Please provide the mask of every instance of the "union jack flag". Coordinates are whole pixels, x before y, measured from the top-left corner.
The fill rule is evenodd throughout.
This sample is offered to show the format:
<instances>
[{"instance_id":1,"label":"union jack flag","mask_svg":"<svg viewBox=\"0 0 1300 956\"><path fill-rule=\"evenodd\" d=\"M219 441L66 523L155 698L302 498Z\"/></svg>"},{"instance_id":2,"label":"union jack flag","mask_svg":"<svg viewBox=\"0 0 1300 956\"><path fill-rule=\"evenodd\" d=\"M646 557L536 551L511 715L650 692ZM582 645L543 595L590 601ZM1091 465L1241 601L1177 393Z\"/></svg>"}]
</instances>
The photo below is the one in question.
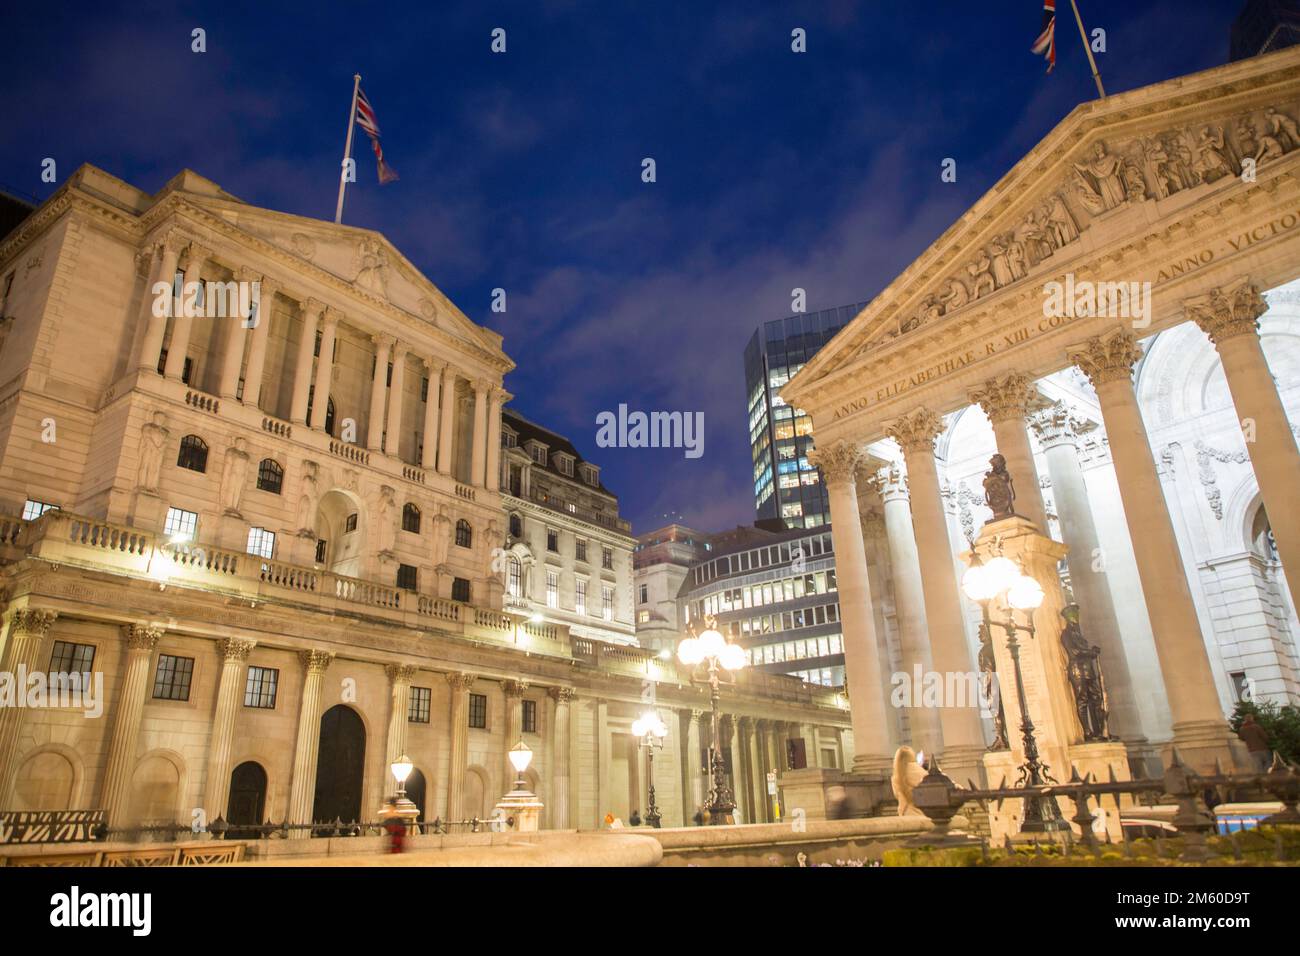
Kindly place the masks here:
<instances>
[{"instance_id":1,"label":"union jack flag","mask_svg":"<svg viewBox=\"0 0 1300 956\"><path fill-rule=\"evenodd\" d=\"M399 178L395 171L385 163L380 142L380 131L375 113L363 90L358 88L356 119L357 123L370 139L377 160L379 184L386 184Z\"/></svg>"},{"instance_id":2,"label":"union jack flag","mask_svg":"<svg viewBox=\"0 0 1300 956\"><path fill-rule=\"evenodd\" d=\"M1031 49L1034 54L1044 56L1048 63L1047 74L1053 71L1056 61L1055 36L1054 38L1056 0L1044 0L1043 18L1041 31Z\"/></svg>"}]
</instances>

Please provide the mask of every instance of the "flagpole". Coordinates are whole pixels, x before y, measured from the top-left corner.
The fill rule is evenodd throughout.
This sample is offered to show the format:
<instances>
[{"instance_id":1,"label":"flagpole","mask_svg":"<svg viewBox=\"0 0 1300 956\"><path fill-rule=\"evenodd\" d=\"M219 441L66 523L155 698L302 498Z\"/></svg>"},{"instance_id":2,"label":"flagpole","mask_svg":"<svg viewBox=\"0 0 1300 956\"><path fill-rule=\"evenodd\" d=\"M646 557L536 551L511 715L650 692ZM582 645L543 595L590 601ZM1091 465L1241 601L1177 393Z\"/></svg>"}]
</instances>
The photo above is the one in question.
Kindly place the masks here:
<instances>
[{"instance_id":1,"label":"flagpole","mask_svg":"<svg viewBox=\"0 0 1300 956\"><path fill-rule=\"evenodd\" d=\"M354 74L354 88L352 96L346 140L344 157L341 165L339 190L336 209L335 224L341 223L347 179L348 161L351 157L351 151L353 139L360 78L360 74Z\"/></svg>"},{"instance_id":2,"label":"flagpole","mask_svg":"<svg viewBox=\"0 0 1300 956\"><path fill-rule=\"evenodd\" d=\"M1085 51L1089 61L1094 79L1101 98L1105 99L1106 95L1093 53L1090 46L1077 4L1076 0L1070 0L1079 30Z\"/></svg>"}]
</instances>

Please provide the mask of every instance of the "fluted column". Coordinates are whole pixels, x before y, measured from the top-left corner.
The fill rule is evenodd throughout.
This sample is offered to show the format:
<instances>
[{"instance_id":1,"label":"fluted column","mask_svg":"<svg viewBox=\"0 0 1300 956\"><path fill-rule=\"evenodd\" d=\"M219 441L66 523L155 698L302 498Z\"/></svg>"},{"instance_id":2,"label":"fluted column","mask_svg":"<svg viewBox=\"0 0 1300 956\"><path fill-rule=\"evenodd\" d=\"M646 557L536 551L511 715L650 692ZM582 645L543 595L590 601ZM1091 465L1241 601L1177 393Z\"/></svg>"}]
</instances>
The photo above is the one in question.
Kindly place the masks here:
<instances>
[{"instance_id":1,"label":"fluted column","mask_svg":"<svg viewBox=\"0 0 1300 956\"><path fill-rule=\"evenodd\" d=\"M140 371L156 372L166 331L167 319L175 310L174 281L183 241L175 232L169 232L156 243L154 254L157 264L146 291L142 308L146 325L145 333L142 339L136 365ZM165 283L168 287L167 309L159 316L155 307L156 296L154 289L160 283Z\"/></svg>"},{"instance_id":2,"label":"fluted column","mask_svg":"<svg viewBox=\"0 0 1300 956\"><path fill-rule=\"evenodd\" d=\"M488 396L490 386L486 381L476 380L473 385L475 399L473 409L473 434L470 483L476 487L484 487L487 445Z\"/></svg>"},{"instance_id":3,"label":"fluted column","mask_svg":"<svg viewBox=\"0 0 1300 956\"><path fill-rule=\"evenodd\" d=\"M488 414L487 435L486 487L488 491L498 491L500 486L501 419L502 407L507 397L505 392L497 388L492 388L490 397Z\"/></svg>"},{"instance_id":4,"label":"fluted column","mask_svg":"<svg viewBox=\"0 0 1300 956\"><path fill-rule=\"evenodd\" d=\"M772 726L769 720L760 718L755 722L758 759L756 767L757 787L761 800L762 811L759 818L760 822L774 822L772 811L772 799L767 790L767 774L775 768L772 759Z\"/></svg>"},{"instance_id":5,"label":"fluted column","mask_svg":"<svg viewBox=\"0 0 1300 956\"><path fill-rule=\"evenodd\" d=\"M468 747L468 715L469 691L475 680L475 675L458 672L450 672L445 675L451 689L450 702L449 750L446 819L450 821L462 820L466 811L464 804L464 780L467 769Z\"/></svg>"},{"instance_id":6,"label":"fluted column","mask_svg":"<svg viewBox=\"0 0 1300 956\"><path fill-rule=\"evenodd\" d=\"M127 648L125 670L117 695L113 727L110 739L101 800L108 825L113 828L125 825L131 797L131 780L135 766L141 718L149 682L151 656L158 640L164 632L162 627L131 624L121 628Z\"/></svg>"},{"instance_id":7,"label":"fluted column","mask_svg":"<svg viewBox=\"0 0 1300 956\"><path fill-rule=\"evenodd\" d=\"M1041 404L1030 378L1018 372L999 378L989 379L982 388L971 392L971 401L979 404L993 425L998 453L1006 459L1007 469L1012 477L1015 496L1014 508L1016 512L1032 521L1044 536L1050 536L1045 506L1026 426L1028 413Z\"/></svg>"},{"instance_id":8,"label":"fluted column","mask_svg":"<svg viewBox=\"0 0 1300 956\"><path fill-rule=\"evenodd\" d=\"M745 766L748 761L738 740L739 726L739 718L733 715L723 714L720 721L720 745L730 757L733 798L735 802L737 815L740 821L747 823L752 821L752 796L746 783Z\"/></svg>"},{"instance_id":9,"label":"fluted column","mask_svg":"<svg viewBox=\"0 0 1300 956\"><path fill-rule=\"evenodd\" d=\"M924 674L932 669L921 573L906 479L900 463L895 462L877 472L873 480L883 502L883 520L893 576L895 606L899 633L902 668L913 685L912 706L906 708L913 746L927 753L939 752L942 743L939 715L935 709L921 706L920 686L915 680L917 668Z\"/></svg>"},{"instance_id":10,"label":"fluted column","mask_svg":"<svg viewBox=\"0 0 1300 956\"><path fill-rule=\"evenodd\" d=\"M934 451L935 440L944 428L941 418L928 409L922 408L890 425L888 432L904 451L927 625L930 636L930 651L935 671L945 675L961 675L974 671L966 635L958 586L954 572L952 550ZM954 779L982 779L985 740L977 702L972 702L970 707L941 707L939 717L943 741L943 765Z\"/></svg>"},{"instance_id":11,"label":"fluted column","mask_svg":"<svg viewBox=\"0 0 1300 956\"><path fill-rule=\"evenodd\" d=\"M1070 583L1080 609L1080 621L1084 635L1102 649L1101 660L1109 704L1109 728L1112 734L1139 748L1145 744L1139 709L1104 563L1096 559L1102 550L1079 457L1077 436L1093 425L1078 418L1063 401L1034 415L1031 421L1046 460L1063 540L1069 549L1067 560L1070 571Z\"/></svg>"},{"instance_id":12,"label":"fluted column","mask_svg":"<svg viewBox=\"0 0 1300 956\"><path fill-rule=\"evenodd\" d=\"M443 365L430 358L425 358L423 363L427 373L428 382L423 423L423 438L420 464L422 468L433 470L436 466L437 458L437 450L439 446L438 425L438 412L440 405L441 384Z\"/></svg>"},{"instance_id":13,"label":"fluted column","mask_svg":"<svg viewBox=\"0 0 1300 956\"><path fill-rule=\"evenodd\" d=\"M507 784L506 789L513 789L511 785L515 778L515 771L508 757L509 751L522 740L522 706L523 698L528 686L526 682L513 680L503 682L506 709L505 732L504 746L506 753L503 760L504 766L504 780Z\"/></svg>"},{"instance_id":14,"label":"fluted column","mask_svg":"<svg viewBox=\"0 0 1300 956\"><path fill-rule=\"evenodd\" d=\"M209 747L204 802L203 806L209 823L227 814L230 782L231 762L235 722L244 689L244 669L249 654L255 645L253 641L229 638L218 641L217 647L222 659L222 667L217 688L216 705Z\"/></svg>"},{"instance_id":15,"label":"fluted column","mask_svg":"<svg viewBox=\"0 0 1300 956\"><path fill-rule=\"evenodd\" d=\"M313 379L313 360L315 348L315 339L319 319L325 308L324 304L314 299L309 299L301 304L303 318L301 336L299 340L294 368L290 418L293 424L307 425L307 414Z\"/></svg>"},{"instance_id":16,"label":"fluted column","mask_svg":"<svg viewBox=\"0 0 1300 956\"><path fill-rule=\"evenodd\" d=\"M1211 767L1217 758L1230 765L1229 734L1177 542L1132 381L1132 369L1143 353L1133 336L1121 328L1102 337L1095 337L1072 352L1071 358L1089 377L1098 396L1142 588L1173 720L1174 741L1184 759L1201 768Z\"/></svg>"},{"instance_id":17,"label":"fluted column","mask_svg":"<svg viewBox=\"0 0 1300 956\"><path fill-rule=\"evenodd\" d=\"M333 654L318 650L300 652L299 658L304 667L305 675L299 710L287 819L292 824L313 823L314 803L321 719L320 704L325 673L333 659ZM290 830L291 838L305 838L310 836L310 830Z\"/></svg>"},{"instance_id":18,"label":"fluted column","mask_svg":"<svg viewBox=\"0 0 1300 956\"><path fill-rule=\"evenodd\" d=\"M810 457L821 470L828 489L844 650L847 688L850 699L856 751L853 770L879 776L887 775L892 765L892 751L885 708L884 688L867 563L856 492L856 469L866 460L862 448L855 443L840 441L828 447L816 449Z\"/></svg>"},{"instance_id":19,"label":"fluted column","mask_svg":"<svg viewBox=\"0 0 1300 956\"><path fill-rule=\"evenodd\" d=\"M241 299L237 294L229 315L216 317L218 320L226 324L226 333L222 347L222 353L218 384L218 395L225 399L232 400L236 398L247 339L246 333L248 318L239 314L239 307ZM235 274L236 282L252 284L256 277L246 269L240 269Z\"/></svg>"},{"instance_id":20,"label":"fluted column","mask_svg":"<svg viewBox=\"0 0 1300 956\"><path fill-rule=\"evenodd\" d=\"M454 369L445 367L442 377L442 392L440 406L440 420L437 457L437 471L444 475L451 475L453 466L453 432L455 423L456 385L458 376Z\"/></svg>"},{"instance_id":21,"label":"fluted column","mask_svg":"<svg viewBox=\"0 0 1300 956\"><path fill-rule=\"evenodd\" d=\"M16 687L26 687L26 675L41 671L41 654L45 636L58 615L57 610L26 608L14 611L11 617L4 671L12 675ZM17 744L27 711L26 707L0 707L0 809L9 807L9 797L18 767Z\"/></svg>"},{"instance_id":22,"label":"fluted column","mask_svg":"<svg viewBox=\"0 0 1300 956\"><path fill-rule=\"evenodd\" d=\"M370 336L375 344L375 368L372 381L367 434L367 448L372 451L379 451L382 447L382 437L384 429L385 399L387 387L387 369L394 340L391 336L380 334Z\"/></svg>"},{"instance_id":23,"label":"fluted column","mask_svg":"<svg viewBox=\"0 0 1300 956\"><path fill-rule=\"evenodd\" d=\"M171 338L164 370L166 378L178 381L182 379L185 360L191 334L193 320L186 305L194 297L194 288L202 282L201 275L202 267L211 254L207 250L195 243L191 243L186 250L186 263L184 267L184 284L179 306L173 319Z\"/></svg>"},{"instance_id":24,"label":"fluted column","mask_svg":"<svg viewBox=\"0 0 1300 956\"><path fill-rule=\"evenodd\" d=\"M553 687L547 691L554 703L554 717L552 731L552 779L550 817L552 829L568 829L573 825L569 813L569 797L571 770L570 738L571 730L570 706L574 695L573 687Z\"/></svg>"},{"instance_id":25,"label":"fluted column","mask_svg":"<svg viewBox=\"0 0 1300 956\"><path fill-rule=\"evenodd\" d=\"M385 453L393 457L400 457L400 445L403 407L406 357L410 347L399 341L395 343L392 353L393 375L388 394L388 416L384 443Z\"/></svg>"},{"instance_id":26,"label":"fluted column","mask_svg":"<svg viewBox=\"0 0 1300 956\"><path fill-rule=\"evenodd\" d=\"M245 377L242 401L243 405L255 408L259 406L266 354L273 314L273 303L280 285L266 276L262 276L259 285L259 295Z\"/></svg>"},{"instance_id":27,"label":"fluted column","mask_svg":"<svg viewBox=\"0 0 1300 956\"><path fill-rule=\"evenodd\" d=\"M391 664L386 666L385 671L390 683L390 708L386 747L385 773L398 758L407 753L407 732L411 683L417 672L417 668L412 665Z\"/></svg>"},{"instance_id":28,"label":"fluted column","mask_svg":"<svg viewBox=\"0 0 1300 956\"><path fill-rule=\"evenodd\" d=\"M332 373L334 346L340 314L333 309L326 309L323 317L320 353L316 366L315 379L312 404L312 415L311 428L324 431L327 421L332 381Z\"/></svg>"},{"instance_id":29,"label":"fluted column","mask_svg":"<svg viewBox=\"0 0 1300 956\"><path fill-rule=\"evenodd\" d=\"M681 825L691 825L696 811L703 806L706 789L703 776L701 757L702 750L701 733L701 720L704 712L692 708L686 715L686 734L682 757L684 773L683 821Z\"/></svg>"},{"instance_id":30,"label":"fluted column","mask_svg":"<svg viewBox=\"0 0 1300 956\"><path fill-rule=\"evenodd\" d=\"M1300 487L1300 451L1259 339L1259 320L1267 310L1267 303L1248 277L1243 276L1226 285L1184 303L1188 315L1205 331L1219 352L1225 377L1243 432L1247 449L1291 595L1293 608L1300 608L1300 507L1295 506L1297 491Z\"/></svg>"}]
</instances>

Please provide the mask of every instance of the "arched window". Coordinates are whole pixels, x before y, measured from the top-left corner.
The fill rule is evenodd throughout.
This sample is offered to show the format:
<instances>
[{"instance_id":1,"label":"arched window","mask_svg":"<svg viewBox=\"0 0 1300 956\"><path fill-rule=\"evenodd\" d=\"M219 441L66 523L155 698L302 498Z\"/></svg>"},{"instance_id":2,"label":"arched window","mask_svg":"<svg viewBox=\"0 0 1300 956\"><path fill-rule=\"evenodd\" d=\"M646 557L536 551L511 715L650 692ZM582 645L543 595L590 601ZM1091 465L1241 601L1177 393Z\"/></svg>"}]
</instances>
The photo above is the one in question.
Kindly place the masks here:
<instances>
[{"instance_id":1,"label":"arched window","mask_svg":"<svg viewBox=\"0 0 1300 956\"><path fill-rule=\"evenodd\" d=\"M509 534L513 537L518 538L522 537L522 518L517 514L511 514L509 518Z\"/></svg>"},{"instance_id":2,"label":"arched window","mask_svg":"<svg viewBox=\"0 0 1300 956\"><path fill-rule=\"evenodd\" d=\"M1251 544L1256 553L1268 560L1276 562L1279 560L1276 544L1270 522L1264 507L1261 505L1255 515L1252 525L1252 539Z\"/></svg>"},{"instance_id":3,"label":"arched window","mask_svg":"<svg viewBox=\"0 0 1300 956\"><path fill-rule=\"evenodd\" d=\"M467 548L472 547L472 540L473 534L471 526L467 520L463 519L458 519L456 526L455 542L457 546Z\"/></svg>"},{"instance_id":4,"label":"arched window","mask_svg":"<svg viewBox=\"0 0 1300 956\"><path fill-rule=\"evenodd\" d=\"M283 481L283 469L275 459L268 458L262 460L259 465L257 480L257 488L276 494L281 494Z\"/></svg>"},{"instance_id":5,"label":"arched window","mask_svg":"<svg viewBox=\"0 0 1300 956\"><path fill-rule=\"evenodd\" d=\"M408 502L403 506L402 521L402 530L419 534L421 525L421 513L419 508L415 504Z\"/></svg>"},{"instance_id":6,"label":"arched window","mask_svg":"<svg viewBox=\"0 0 1300 956\"><path fill-rule=\"evenodd\" d=\"M508 560L507 577L507 591L510 596L517 599L522 597L522 564L516 556L510 555Z\"/></svg>"},{"instance_id":7,"label":"arched window","mask_svg":"<svg viewBox=\"0 0 1300 956\"><path fill-rule=\"evenodd\" d=\"M186 435L180 441L179 452L177 462L177 466L205 474L208 454L208 447L205 441L196 435Z\"/></svg>"}]
</instances>

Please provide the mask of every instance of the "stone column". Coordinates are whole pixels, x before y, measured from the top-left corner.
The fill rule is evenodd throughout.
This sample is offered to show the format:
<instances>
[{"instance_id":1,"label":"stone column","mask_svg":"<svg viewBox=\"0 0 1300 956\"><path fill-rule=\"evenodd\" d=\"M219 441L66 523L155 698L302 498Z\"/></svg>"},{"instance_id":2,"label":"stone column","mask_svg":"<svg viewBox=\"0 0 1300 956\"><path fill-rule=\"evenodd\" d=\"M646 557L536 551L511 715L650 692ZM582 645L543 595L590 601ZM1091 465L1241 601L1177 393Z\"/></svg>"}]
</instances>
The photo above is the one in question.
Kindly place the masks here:
<instances>
[{"instance_id":1,"label":"stone column","mask_svg":"<svg viewBox=\"0 0 1300 956\"><path fill-rule=\"evenodd\" d=\"M314 802L321 718L320 705L325 672L334 658L333 654L319 650L300 652L299 658L306 670L300 703L287 818L290 824L304 824L313 823ZM290 838L306 838L311 835L308 829L290 830Z\"/></svg>"},{"instance_id":2,"label":"stone column","mask_svg":"<svg viewBox=\"0 0 1300 956\"><path fill-rule=\"evenodd\" d=\"M228 400L234 400L239 390L239 378L243 363L247 336L246 331L249 318L239 314L240 297L236 295L230 315L215 317L226 325L226 333L222 347L222 354L218 384L218 396ZM251 284L254 280L254 275L245 269L238 269L235 274L235 281ZM227 302L228 309L233 303Z\"/></svg>"},{"instance_id":3,"label":"stone column","mask_svg":"<svg viewBox=\"0 0 1300 956\"><path fill-rule=\"evenodd\" d=\"M1261 345L1258 329L1260 319L1267 310L1267 303L1248 277L1242 276L1206 295L1184 301L1186 312L1212 340L1220 355L1225 377L1244 434L1245 442L1289 588L1294 608L1300 608L1300 507L1296 507L1296 494L1300 484L1300 451Z\"/></svg>"},{"instance_id":4,"label":"stone column","mask_svg":"<svg viewBox=\"0 0 1300 956\"><path fill-rule=\"evenodd\" d=\"M303 319L301 337L299 341L294 369L290 418L293 424L306 425L307 413L311 388L313 380L313 361L316 331L319 319L325 307L319 300L309 299L301 304Z\"/></svg>"},{"instance_id":5,"label":"stone column","mask_svg":"<svg viewBox=\"0 0 1300 956\"><path fill-rule=\"evenodd\" d=\"M126 826L131 796L131 780L135 766L141 717L149 685L150 665L153 650L164 631L161 627L131 624L121 628L127 648L125 670L117 696L114 721L110 739L101 800L109 827Z\"/></svg>"},{"instance_id":6,"label":"stone column","mask_svg":"<svg viewBox=\"0 0 1300 956\"><path fill-rule=\"evenodd\" d=\"M383 334L375 334L370 337L375 344L375 368L372 380L367 435L367 448L371 451L381 451L384 428L385 404L388 376L387 370L394 341L393 337Z\"/></svg>"},{"instance_id":7,"label":"stone column","mask_svg":"<svg viewBox=\"0 0 1300 956\"><path fill-rule=\"evenodd\" d=\"M409 350L408 346L399 341L394 346L392 354L393 374L388 396L388 419L385 431L384 452L393 457L400 457L400 445L403 405L406 356Z\"/></svg>"},{"instance_id":8,"label":"stone column","mask_svg":"<svg viewBox=\"0 0 1300 956\"><path fill-rule=\"evenodd\" d=\"M895 462L877 472L873 480L883 502L883 519L893 577L902 666L912 689L912 706L906 708L913 746L928 754L941 752L942 746L939 712L921 705L921 685L916 679L918 668L923 678L932 668L921 572L905 475L900 463Z\"/></svg>"},{"instance_id":9,"label":"stone column","mask_svg":"<svg viewBox=\"0 0 1300 956\"><path fill-rule=\"evenodd\" d=\"M993 425L997 450L1006 460L1007 468L1013 480L1015 512L1034 522L1044 536L1049 536L1049 527L1040 484L1026 427L1026 418L1031 410L1041 405L1031 379L1020 373L1013 373L1004 377L989 379L982 388L971 392L970 397L973 403L979 404Z\"/></svg>"},{"instance_id":10,"label":"stone column","mask_svg":"<svg viewBox=\"0 0 1300 956\"><path fill-rule=\"evenodd\" d=\"M193 320L185 304L193 297L193 289L202 282L201 275L202 267L211 254L207 250L195 243L191 243L186 250L186 264L184 268L184 283L180 304L173 319L171 338L164 370L166 378L178 381L182 379L186 355L191 334Z\"/></svg>"},{"instance_id":11,"label":"stone column","mask_svg":"<svg viewBox=\"0 0 1300 956\"><path fill-rule=\"evenodd\" d=\"M1103 563L1096 560L1101 551L1098 534L1079 457L1076 436L1095 426L1075 416L1066 403L1059 402L1036 414L1031 421L1047 464L1063 539L1069 550L1070 583L1080 609L1080 623L1085 637L1102 649L1101 662L1109 704L1109 727L1111 732L1136 749L1144 748L1146 742L1112 595Z\"/></svg>"},{"instance_id":12,"label":"stone column","mask_svg":"<svg viewBox=\"0 0 1300 956\"><path fill-rule=\"evenodd\" d=\"M451 475L453 464L453 438L455 419L455 402L457 374L451 367L445 367L442 377L442 392L440 406L440 424L437 457L437 471L444 475Z\"/></svg>"},{"instance_id":13,"label":"stone column","mask_svg":"<svg viewBox=\"0 0 1300 956\"><path fill-rule=\"evenodd\" d=\"M739 756L739 772L740 782L738 789L743 789L745 796L744 804L746 812L741 819L744 823L754 823L761 822L761 800L756 800L755 759L755 749L753 719L746 716L736 717L739 754L733 754L733 761Z\"/></svg>"},{"instance_id":14,"label":"stone column","mask_svg":"<svg viewBox=\"0 0 1300 956\"><path fill-rule=\"evenodd\" d=\"M259 282L259 297L245 377L242 401L244 405L255 408L259 407L266 353L273 316L273 303L280 285L264 275Z\"/></svg>"},{"instance_id":15,"label":"stone column","mask_svg":"<svg viewBox=\"0 0 1300 956\"><path fill-rule=\"evenodd\" d=\"M502 408L507 396L501 389L492 388L488 409L486 480L487 491L498 491L500 486L501 419Z\"/></svg>"},{"instance_id":16,"label":"stone column","mask_svg":"<svg viewBox=\"0 0 1300 956\"><path fill-rule=\"evenodd\" d=\"M758 719L756 723L756 736L758 759L756 766L757 788L760 795L760 804L762 808L760 818L762 822L775 822L771 809L772 800L767 787L767 774L775 768L772 758L772 747L773 737L772 722L766 719Z\"/></svg>"},{"instance_id":17,"label":"stone column","mask_svg":"<svg viewBox=\"0 0 1300 956\"><path fill-rule=\"evenodd\" d=\"M682 757L683 765L683 826L693 825L695 812L703 805L707 788L704 783L701 759L701 721L704 711L692 709L685 713L686 731Z\"/></svg>"},{"instance_id":18,"label":"stone column","mask_svg":"<svg viewBox=\"0 0 1300 956\"><path fill-rule=\"evenodd\" d=\"M571 768L570 737L571 729L570 705L574 695L573 687L553 687L547 691L553 702L554 714L551 749L552 779L550 817L553 829L569 829L572 825L569 812L569 796Z\"/></svg>"},{"instance_id":19,"label":"stone column","mask_svg":"<svg viewBox=\"0 0 1300 956\"><path fill-rule=\"evenodd\" d=\"M477 488L485 486L485 477L487 442L487 431L489 384L481 379L473 383L475 399L473 409L473 435L470 483Z\"/></svg>"},{"instance_id":20,"label":"stone column","mask_svg":"<svg viewBox=\"0 0 1300 956\"><path fill-rule=\"evenodd\" d=\"M887 777L892 767L892 759L873 606L856 491L856 469L864 460L863 449L857 444L841 441L826 448L818 448L810 456L823 474L828 489L845 660L846 683L850 698L856 750L853 770L877 777Z\"/></svg>"},{"instance_id":21,"label":"stone column","mask_svg":"<svg viewBox=\"0 0 1300 956\"><path fill-rule=\"evenodd\" d=\"M522 740L522 704L524 695L528 687L526 682L514 680L503 681L503 690L505 698L505 727L503 763L505 787L506 792L513 789L512 783L515 779L515 770L508 757L509 751Z\"/></svg>"},{"instance_id":22,"label":"stone column","mask_svg":"<svg viewBox=\"0 0 1300 956\"><path fill-rule=\"evenodd\" d=\"M954 574L952 549L934 452L934 441L944 428L941 418L928 409L922 408L890 425L888 434L897 441L905 454L913 519L932 659L935 670L944 676L974 673L966 632L957 580ZM942 707L939 716L943 740L942 765L952 779L982 781L985 743L978 702L969 707ZM857 724L853 726L856 740Z\"/></svg>"},{"instance_id":23,"label":"stone column","mask_svg":"<svg viewBox=\"0 0 1300 956\"><path fill-rule=\"evenodd\" d=\"M231 762L235 723L244 690L245 663L256 642L225 637L216 644L222 659L222 667L217 690L216 705L208 753L207 774L203 807L209 823L227 814L230 782Z\"/></svg>"},{"instance_id":24,"label":"stone column","mask_svg":"<svg viewBox=\"0 0 1300 956\"><path fill-rule=\"evenodd\" d=\"M438 427L438 415L443 365L430 358L425 358L423 362L428 379L423 425L422 448L420 464L423 469L433 470L436 466L436 455L439 444Z\"/></svg>"},{"instance_id":25,"label":"stone column","mask_svg":"<svg viewBox=\"0 0 1300 956\"><path fill-rule=\"evenodd\" d=\"M58 615L57 610L25 608L13 612L10 622L4 671L12 675L16 687L26 688L26 675L41 671L41 652L46 634ZM18 741L27 711L26 707L0 707L0 807L8 807L10 793L18 767Z\"/></svg>"},{"instance_id":26,"label":"stone column","mask_svg":"<svg viewBox=\"0 0 1300 956\"><path fill-rule=\"evenodd\" d=\"M466 813L464 802L464 781L467 768L468 746L468 717L469 691L475 680L475 675L458 672L450 672L445 675L451 689L449 734L450 738L447 785L446 820L451 821L461 821Z\"/></svg>"},{"instance_id":27,"label":"stone column","mask_svg":"<svg viewBox=\"0 0 1300 956\"><path fill-rule=\"evenodd\" d=\"M1183 759L1201 770L1212 766L1216 758L1229 767L1233 760L1228 743L1231 732L1225 720L1173 528L1132 381L1132 369L1143 353L1133 336L1124 329L1118 329L1073 350L1070 358L1088 375L1098 395L1134 553L1173 720L1174 741Z\"/></svg>"},{"instance_id":28,"label":"stone column","mask_svg":"<svg viewBox=\"0 0 1300 956\"><path fill-rule=\"evenodd\" d=\"M747 762L737 739L739 718L733 715L722 714L720 718L720 746L724 752L730 754L732 791L738 817L740 821L747 823L752 822L752 797L747 786L744 768Z\"/></svg>"},{"instance_id":29,"label":"stone column","mask_svg":"<svg viewBox=\"0 0 1300 956\"><path fill-rule=\"evenodd\" d=\"M168 232L154 247L157 267L146 290L143 307L146 330L142 339L136 365L140 371L156 372L166 331L167 319L175 310L174 282L182 241L176 233ZM156 314L155 305L156 297L154 289L158 283L165 283L169 288L166 311L161 315Z\"/></svg>"},{"instance_id":30,"label":"stone column","mask_svg":"<svg viewBox=\"0 0 1300 956\"><path fill-rule=\"evenodd\" d=\"M384 769L385 779L391 774L390 765L407 752L407 734L411 683L418 670L414 665L391 664L386 666L385 672L390 682L390 708Z\"/></svg>"}]
</instances>

